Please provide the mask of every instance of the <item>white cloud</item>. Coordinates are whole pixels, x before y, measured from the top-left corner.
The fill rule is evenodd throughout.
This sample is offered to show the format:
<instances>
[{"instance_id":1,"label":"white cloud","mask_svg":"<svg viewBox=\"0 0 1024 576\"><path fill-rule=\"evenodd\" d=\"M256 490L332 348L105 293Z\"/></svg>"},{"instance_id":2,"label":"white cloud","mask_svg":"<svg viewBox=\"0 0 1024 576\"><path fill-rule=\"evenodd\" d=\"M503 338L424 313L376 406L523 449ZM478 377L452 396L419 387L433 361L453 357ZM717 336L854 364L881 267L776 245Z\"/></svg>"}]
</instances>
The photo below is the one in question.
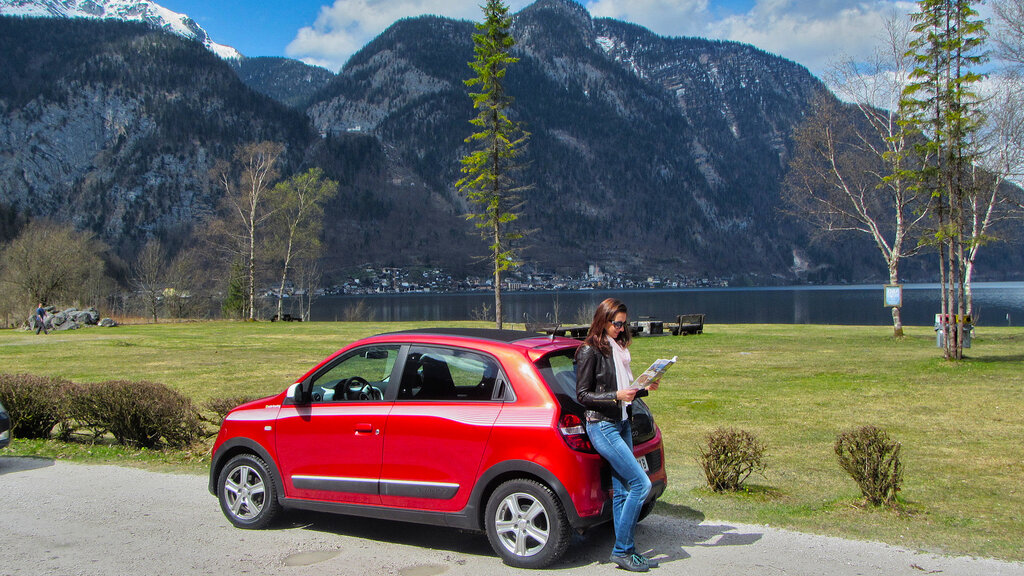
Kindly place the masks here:
<instances>
[{"instance_id":1,"label":"white cloud","mask_svg":"<svg viewBox=\"0 0 1024 576\"><path fill-rule=\"evenodd\" d=\"M868 54L875 45L884 20L892 11L905 14L916 9L916 3L906 0L755 0L749 10L729 13L724 4L703 0L580 0L594 17L608 17L636 23L664 36L696 36L745 42L803 64L816 73L821 72L829 61L844 55L856 57ZM333 5L322 7L314 25L300 29L285 51L289 56L336 70L354 53L400 18L431 14L479 21L481 0L335 0ZM513 0L508 3L512 12L517 12L533 0Z\"/></svg>"},{"instance_id":2,"label":"white cloud","mask_svg":"<svg viewBox=\"0 0 1024 576\"><path fill-rule=\"evenodd\" d=\"M337 70L357 51L395 22L403 18L425 15L437 15L462 19L479 20L481 16L480 0L335 0L333 5L323 6L313 25L299 30L295 38L286 48L286 55L306 62ZM528 4L528 0L521 0L509 3L513 12Z\"/></svg>"},{"instance_id":3,"label":"white cloud","mask_svg":"<svg viewBox=\"0 0 1024 576\"><path fill-rule=\"evenodd\" d=\"M713 23L709 28L709 36L745 42L803 64L815 72L821 72L829 62L843 56L856 58L868 56L878 44L886 18L893 14L906 14L916 8L914 3L874 0L854 3L837 0L759 0L752 10L746 13L728 17Z\"/></svg>"},{"instance_id":4,"label":"white cloud","mask_svg":"<svg viewBox=\"0 0 1024 576\"><path fill-rule=\"evenodd\" d=\"M645 27L656 33L667 36L701 36L705 34L707 26L711 19L711 15L708 9L708 0L591 0L584 4L594 17L605 17L634 23Z\"/></svg>"}]
</instances>

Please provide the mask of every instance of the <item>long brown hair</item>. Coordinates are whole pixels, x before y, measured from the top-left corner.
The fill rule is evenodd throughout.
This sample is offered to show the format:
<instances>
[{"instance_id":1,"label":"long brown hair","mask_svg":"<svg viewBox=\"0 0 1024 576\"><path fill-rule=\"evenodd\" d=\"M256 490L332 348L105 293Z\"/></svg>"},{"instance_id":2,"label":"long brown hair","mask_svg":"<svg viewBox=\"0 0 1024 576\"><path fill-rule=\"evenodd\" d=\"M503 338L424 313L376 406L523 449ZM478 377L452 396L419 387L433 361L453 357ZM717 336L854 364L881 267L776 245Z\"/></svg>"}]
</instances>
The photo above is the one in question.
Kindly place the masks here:
<instances>
[{"instance_id":1,"label":"long brown hair","mask_svg":"<svg viewBox=\"0 0 1024 576\"><path fill-rule=\"evenodd\" d=\"M618 313L628 313L626 305L620 300L613 298L608 298L601 302L596 309L593 320L584 343L599 350L605 356L611 353L610 347L606 337L606 329L612 322ZM628 347L631 343L631 331L628 324L619 334L616 340L622 347Z\"/></svg>"}]
</instances>

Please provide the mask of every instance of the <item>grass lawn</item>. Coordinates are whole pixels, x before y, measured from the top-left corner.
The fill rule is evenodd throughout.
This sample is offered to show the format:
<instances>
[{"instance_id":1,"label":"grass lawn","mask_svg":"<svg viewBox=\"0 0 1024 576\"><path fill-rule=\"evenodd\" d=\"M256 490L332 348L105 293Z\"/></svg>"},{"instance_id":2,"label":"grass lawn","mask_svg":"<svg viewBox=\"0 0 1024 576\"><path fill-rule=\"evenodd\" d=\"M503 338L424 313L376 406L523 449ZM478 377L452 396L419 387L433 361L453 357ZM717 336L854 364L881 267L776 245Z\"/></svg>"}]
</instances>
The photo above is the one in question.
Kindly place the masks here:
<instances>
[{"instance_id":1,"label":"grass lawn","mask_svg":"<svg viewBox=\"0 0 1024 576\"><path fill-rule=\"evenodd\" d=\"M648 401L665 436L670 487L659 505L659 512L728 521L763 524L809 532L880 541L935 552L1024 560L1020 536L1024 532L1024 329L979 327L966 361L958 364L943 362L931 327L909 327L906 339L892 340L890 327L782 325L708 325L703 335L636 339L632 351L637 371L658 357L681 357ZM265 323L213 322L96 328L39 336L23 331L0 331L0 372L61 376L77 382L123 379L161 381L192 397L199 404L216 397L277 393L328 354L362 336L420 325L393 323ZM856 484L839 468L832 447L837 433L868 424L882 427L903 445L904 480L901 511L862 507ZM723 495L707 491L696 457L704 435L720 426L749 430L768 445L766 475L750 477L747 492ZM89 461L127 463L204 473L209 445L182 452L140 451L108 446L14 439L4 455L35 455ZM482 323L454 322L439 325L486 326Z\"/></svg>"}]
</instances>

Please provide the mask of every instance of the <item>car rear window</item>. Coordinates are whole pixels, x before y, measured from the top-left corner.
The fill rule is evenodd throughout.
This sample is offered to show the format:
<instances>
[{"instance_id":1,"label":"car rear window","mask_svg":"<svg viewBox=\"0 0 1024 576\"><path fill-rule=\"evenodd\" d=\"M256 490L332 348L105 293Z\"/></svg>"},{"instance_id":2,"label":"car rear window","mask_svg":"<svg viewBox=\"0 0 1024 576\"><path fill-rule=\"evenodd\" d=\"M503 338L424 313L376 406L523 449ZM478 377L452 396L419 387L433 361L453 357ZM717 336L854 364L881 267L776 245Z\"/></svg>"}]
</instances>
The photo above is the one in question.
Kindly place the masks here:
<instances>
[{"instance_id":1,"label":"car rear window","mask_svg":"<svg viewBox=\"0 0 1024 576\"><path fill-rule=\"evenodd\" d=\"M562 408L570 412L582 414L583 409L576 399L575 347L557 351L540 358L535 364L549 388L554 393Z\"/></svg>"}]
</instances>

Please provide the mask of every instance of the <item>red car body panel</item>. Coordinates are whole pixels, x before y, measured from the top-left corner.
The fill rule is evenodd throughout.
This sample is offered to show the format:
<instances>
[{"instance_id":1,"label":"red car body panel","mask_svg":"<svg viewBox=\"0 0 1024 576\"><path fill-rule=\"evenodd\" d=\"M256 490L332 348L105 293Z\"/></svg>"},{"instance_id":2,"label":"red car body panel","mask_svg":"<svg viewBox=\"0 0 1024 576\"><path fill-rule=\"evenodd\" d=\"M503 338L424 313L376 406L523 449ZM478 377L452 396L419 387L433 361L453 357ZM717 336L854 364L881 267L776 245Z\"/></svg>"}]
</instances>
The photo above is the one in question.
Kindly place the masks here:
<instances>
[{"instance_id":1,"label":"red car body panel","mask_svg":"<svg viewBox=\"0 0 1024 576\"><path fill-rule=\"evenodd\" d=\"M497 480L511 476L541 478L562 499L571 523L580 528L609 519L610 503L607 466L598 454L571 449L558 430L563 408L534 363L548 354L577 347L580 342L565 338L532 337L510 342L455 335L408 332L382 335L360 340L325 359L296 382L292 391L347 351L374 344L407 344L469 349L496 359L512 388L513 400L473 402L394 400L400 371L394 366L384 401L301 404L293 401L287 392L235 408L225 419L213 449L210 487L212 493L219 469L233 454L248 450L270 461L287 505L307 507L346 505L334 511L388 517L388 510L406 519L480 529L483 505ZM633 449L638 458L657 451L649 476L656 489L650 498L657 498L667 485L661 433L655 426L653 437ZM401 516L398 511L425 512L429 515Z\"/></svg>"}]
</instances>

